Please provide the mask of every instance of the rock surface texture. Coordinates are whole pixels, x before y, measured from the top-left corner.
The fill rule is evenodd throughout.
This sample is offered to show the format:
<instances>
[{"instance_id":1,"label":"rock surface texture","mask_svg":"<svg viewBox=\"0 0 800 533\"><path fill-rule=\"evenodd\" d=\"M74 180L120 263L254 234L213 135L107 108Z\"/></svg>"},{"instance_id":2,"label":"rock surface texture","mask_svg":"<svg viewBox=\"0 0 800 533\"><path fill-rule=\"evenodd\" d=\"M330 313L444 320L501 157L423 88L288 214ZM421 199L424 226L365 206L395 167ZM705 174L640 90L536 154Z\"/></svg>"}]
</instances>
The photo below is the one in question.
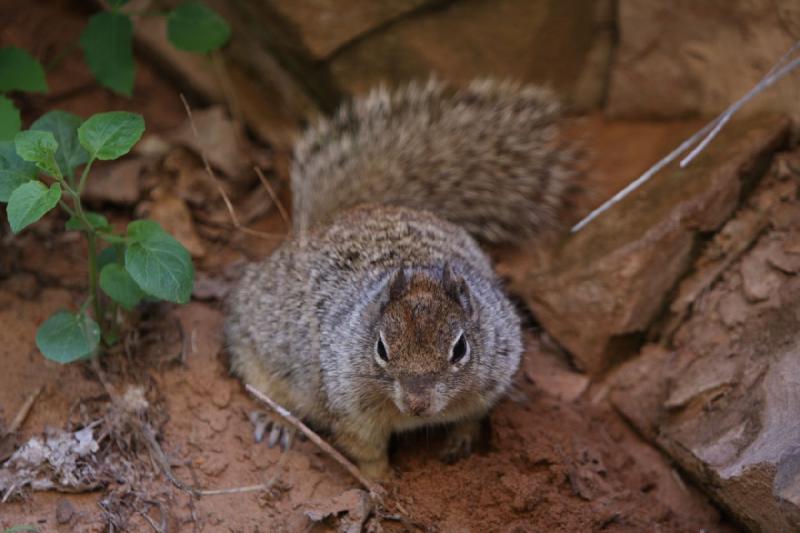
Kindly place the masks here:
<instances>
[{"instance_id":1,"label":"rock surface texture","mask_svg":"<svg viewBox=\"0 0 800 533\"><path fill-rule=\"evenodd\" d=\"M709 244L693 264L693 274L682 282L671 312L684 318L674 332L666 331L661 343L646 346L640 355L613 372L611 398L615 406L645 435L669 454L739 521L754 531L787 532L800 531L800 276L800 151L778 155L770 172L738 213Z\"/></svg>"},{"instance_id":2,"label":"rock surface texture","mask_svg":"<svg viewBox=\"0 0 800 533\"><path fill-rule=\"evenodd\" d=\"M572 354L575 363L580 369L597 374L610 367L620 355L635 349L641 338L664 308L665 299L688 269L702 235L718 230L738 207L744 190L761 174L773 151L786 140L789 124L785 118L773 117L732 125L694 162L684 170L667 169L656 176L647 184L581 231L571 236L531 272L515 284L547 331Z\"/></svg>"},{"instance_id":3,"label":"rock surface texture","mask_svg":"<svg viewBox=\"0 0 800 533\"><path fill-rule=\"evenodd\" d=\"M618 5L617 18L619 41L611 70L608 105L608 114L618 117L672 117L693 114L707 115L717 113L745 94L800 37L800 3L795 0L753 0L745 2L733 2L726 0L708 0L701 2L690 0L656 0L645 2L634 0L621 0ZM797 101L800 90L800 74L795 73L788 79L774 86L747 108L745 112L764 111L791 113L796 118L800 117Z\"/></svg>"},{"instance_id":4,"label":"rock surface texture","mask_svg":"<svg viewBox=\"0 0 800 533\"><path fill-rule=\"evenodd\" d=\"M478 1L468 0L447 3L439 9L428 9L402 19L354 42L337 53L328 63L334 84L347 94L363 93L378 82L393 84L426 77L433 73L440 77L458 82L466 82L475 77L495 77L547 84L559 90L572 105L582 108L597 107L602 100L611 44L610 24L607 5L605 1L582 0L572 2L512 0Z\"/></svg>"},{"instance_id":5,"label":"rock surface texture","mask_svg":"<svg viewBox=\"0 0 800 533\"><path fill-rule=\"evenodd\" d=\"M260 136L281 150L288 150L300 125L320 112L332 112L343 98L365 91L378 83L397 84L434 75L456 83L489 76L542 84L555 88L573 110L605 109L611 117L666 118L714 115L747 92L800 36L800 5L796 0L704 1L571 0L384 0L209 0L209 4L222 13L232 26L232 39L224 51L225 63L176 50L166 40L163 18L138 19L136 29L139 43L184 80L188 90L217 103L227 103ZM800 73L793 74L753 102L743 112L775 111L800 118L796 102L800 84ZM177 6L182 0L162 0L165 6Z\"/></svg>"},{"instance_id":6,"label":"rock surface texture","mask_svg":"<svg viewBox=\"0 0 800 533\"><path fill-rule=\"evenodd\" d=\"M507 78L523 82L545 84L559 91L574 109L595 109L604 104L614 33L614 13L611 0L536 1L514 0L209 0L209 4L228 20L232 28L231 40L224 52L226 63L205 61L195 55L177 51L166 42L163 20L144 20L137 27L137 39L173 71L178 71L193 91L215 102L232 102L255 132L282 150L291 146L291 132L319 112L332 112L343 98L366 91L380 83L395 85L434 76L458 83L484 77ZM163 0L165 5L177 6L182 0Z\"/></svg>"}]
</instances>

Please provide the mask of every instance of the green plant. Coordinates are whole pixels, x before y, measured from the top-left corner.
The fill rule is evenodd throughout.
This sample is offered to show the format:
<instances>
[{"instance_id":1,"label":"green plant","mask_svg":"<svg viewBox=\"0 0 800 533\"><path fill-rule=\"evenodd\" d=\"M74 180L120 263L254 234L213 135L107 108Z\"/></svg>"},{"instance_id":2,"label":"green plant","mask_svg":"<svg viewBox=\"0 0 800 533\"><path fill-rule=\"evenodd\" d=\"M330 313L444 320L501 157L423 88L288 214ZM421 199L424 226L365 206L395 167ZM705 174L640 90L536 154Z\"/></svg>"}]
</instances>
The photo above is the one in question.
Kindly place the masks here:
<instances>
[{"instance_id":1,"label":"green plant","mask_svg":"<svg viewBox=\"0 0 800 533\"><path fill-rule=\"evenodd\" d=\"M100 84L122 95L131 96L135 78L135 64L133 54L133 20L130 14L120 10L129 0L108 0L110 10L97 13L90 18L79 39L79 43L91 72ZM44 69L40 63L24 50L13 46L0 49L0 141L12 139L21 128L20 112L6 93L12 91L35 92L48 92ZM230 28L226 21L215 12L201 3L191 0L166 13L167 23L167 38L175 48L186 51L207 54L224 46L230 36Z\"/></svg>"},{"instance_id":2,"label":"green plant","mask_svg":"<svg viewBox=\"0 0 800 533\"><path fill-rule=\"evenodd\" d=\"M118 93L128 96L132 93L135 76L135 65L133 57L133 21L130 15L120 9L129 0L111 0L109 4L112 10L93 15L81 35L80 42L87 63L96 79L104 86ZM174 47L180 50L206 54L222 47L229 39L230 29L226 21L215 12L200 2L192 0L183 4L166 14L167 20L167 37Z\"/></svg>"},{"instance_id":3,"label":"green plant","mask_svg":"<svg viewBox=\"0 0 800 533\"><path fill-rule=\"evenodd\" d=\"M11 91L38 92L46 92L48 88L42 66L26 51L16 47L5 47L0 50L0 140L11 140L21 127L21 120L20 113L12 101L5 94Z\"/></svg>"},{"instance_id":4,"label":"green plant","mask_svg":"<svg viewBox=\"0 0 800 533\"><path fill-rule=\"evenodd\" d=\"M124 234L117 234L103 215L86 211L81 200L93 163L99 160L114 160L128 153L141 137L145 127L143 118L135 113L113 112L96 114L84 121L74 115L61 111L51 111L35 121L29 130L17 133L13 142L0 141L0 202L7 202L6 211L11 230L17 233L36 221L58 205L69 214L65 229L83 232L88 243L88 296L78 312L59 311L42 324L36 335L37 346L48 359L64 363L93 356L99 351L101 339L110 345L116 341L116 319L118 307L130 310L146 297L180 303L188 302L191 294L194 272L189 252L154 221L142 220L130 222ZM80 177L74 172L83 165ZM107 246L99 251L100 243Z\"/></svg>"},{"instance_id":5,"label":"green plant","mask_svg":"<svg viewBox=\"0 0 800 533\"><path fill-rule=\"evenodd\" d=\"M16 526L10 527L3 530L3 533L17 533L25 531L26 532L31 532L29 531L36 532L40 530L34 525L18 525Z\"/></svg>"}]
</instances>

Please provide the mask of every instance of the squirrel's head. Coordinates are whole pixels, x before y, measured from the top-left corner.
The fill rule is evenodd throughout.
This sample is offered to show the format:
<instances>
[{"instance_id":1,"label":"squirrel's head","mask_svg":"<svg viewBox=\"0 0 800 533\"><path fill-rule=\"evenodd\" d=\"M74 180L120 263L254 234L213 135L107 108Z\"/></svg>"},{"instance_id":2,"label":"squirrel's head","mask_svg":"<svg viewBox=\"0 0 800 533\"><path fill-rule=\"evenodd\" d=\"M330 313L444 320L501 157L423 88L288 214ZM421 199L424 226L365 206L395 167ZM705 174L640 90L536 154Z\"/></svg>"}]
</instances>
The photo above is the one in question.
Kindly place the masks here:
<instances>
[{"instance_id":1,"label":"squirrel's head","mask_svg":"<svg viewBox=\"0 0 800 533\"><path fill-rule=\"evenodd\" d=\"M415 272L409 276L403 269L398 270L390 280L387 287L388 299L383 306L374 331L373 359L392 385L390 392L392 400L401 412L418 416L431 416L445 409L450 401L465 389L470 380L471 365L474 361L473 351L477 329L474 323L474 303L465 280L454 273L450 266L445 265L441 272Z\"/></svg>"}]
</instances>

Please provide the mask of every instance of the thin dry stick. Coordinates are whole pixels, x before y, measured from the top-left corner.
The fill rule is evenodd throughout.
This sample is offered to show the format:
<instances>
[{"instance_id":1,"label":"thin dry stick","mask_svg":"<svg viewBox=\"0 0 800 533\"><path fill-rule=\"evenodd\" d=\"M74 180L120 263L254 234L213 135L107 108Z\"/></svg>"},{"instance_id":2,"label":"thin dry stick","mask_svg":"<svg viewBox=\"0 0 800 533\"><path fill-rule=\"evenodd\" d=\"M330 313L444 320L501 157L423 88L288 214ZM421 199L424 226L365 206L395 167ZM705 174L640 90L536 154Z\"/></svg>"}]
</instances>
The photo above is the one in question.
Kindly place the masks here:
<instances>
[{"instance_id":1,"label":"thin dry stick","mask_svg":"<svg viewBox=\"0 0 800 533\"><path fill-rule=\"evenodd\" d=\"M282 219L289 230L291 229L291 224L288 213L280 200L259 167L255 166L254 169L261 182L266 189L272 200L276 206Z\"/></svg>"},{"instance_id":2,"label":"thin dry stick","mask_svg":"<svg viewBox=\"0 0 800 533\"><path fill-rule=\"evenodd\" d=\"M175 477L172 471L168 458L161 448L157 441L155 432L149 423L145 422L134 416L129 416L129 423L135 428L144 439L151 453L151 458L161 469L166 477L178 488L187 492L194 492L193 489ZM91 365L104 389L110 398L113 405L117 406L122 412L126 412L124 405L117 394L114 388L107 379L105 373L99 363L99 358L96 356L91 359Z\"/></svg>"},{"instance_id":3,"label":"thin dry stick","mask_svg":"<svg viewBox=\"0 0 800 533\"><path fill-rule=\"evenodd\" d=\"M277 235L250 229L240 223L233 206L219 179L215 175L202 147L202 140L196 127L191 109L184 95L181 92L180 97L190 122L190 126L197 141L200 148L200 155L206 171L223 199L234 227L245 233L256 237L270 240L279 239L283 239L284 235Z\"/></svg>"},{"instance_id":4,"label":"thin dry stick","mask_svg":"<svg viewBox=\"0 0 800 533\"><path fill-rule=\"evenodd\" d=\"M148 515L146 510L137 510L138 514L144 518L153 529L157 533L164 533L165 528L158 526L152 518Z\"/></svg>"},{"instance_id":5,"label":"thin dry stick","mask_svg":"<svg viewBox=\"0 0 800 533\"><path fill-rule=\"evenodd\" d=\"M170 462L166 454L158 443L155 432L150 424L135 417L130 417L129 421L144 439L151 453L151 458L171 483L179 489L196 496L239 493L269 490L276 481L281 472L283 456L279 459L277 472L266 484L228 489L198 489L185 483L177 478L172 470ZM121 405L115 391L106 378L97 358L92 358L92 366L113 404Z\"/></svg>"},{"instance_id":6,"label":"thin dry stick","mask_svg":"<svg viewBox=\"0 0 800 533\"><path fill-rule=\"evenodd\" d=\"M732 115L748 101L762 90L776 81L785 74L780 74L779 71L794 54L800 50L800 40L777 61L759 83L739 101L727 109L711 123L716 123L713 129L680 163L680 167L682 168L689 164L718 134L724 125L728 122ZM790 71L795 67L790 67Z\"/></svg>"},{"instance_id":7,"label":"thin dry stick","mask_svg":"<svg viewBox=\"0 0 800 533\"><path fill-rule=\"evenodd\" d=\"M800 65L800 56L787 63L787 59L800 48L799 41L772 67L767 75L752 89L740 99L727 108L724 112L697 132L640 176L572 227L571 232L575 233L650 179L654 175L672 162L691 147L698 143L694 150L680 162L681 169L688 164L713 140L722 128L738 110L764 90L790 73Z\"/></svg>"},{"instance_id":8,"label":"thin dry stick","mask_svg":"<svg viewBox=\"0 0 800 533\"><path fill-rule=\"evenodd\" d=\"M153 429L149 424L140 422L133 418L131 422L138 422L138 429L141 435L145 440L151 453L151 457L161 469L164 474L171 483L179 489L192 494L197 494L197 490L178 479L173 472L169 460L158 443Z\"/></svg>"},{"instance_id":9,"label":"thin dry stick","mask_svg":"<svg viewBox=\"0 0 800 533\"><path fill-rule=\"evenodd\" d=\"M780 68L780 66L786 59L785 55L756 86L752 89L743 97L732 105L716 118L716 125L712 131L699 143L697 147L680 162L680 167L683 168L691 162L718 134L722 128L736 112L758 94L781 78L788 74L800 64L800 58L796 58L784 67ZM800 45L799 41L790 52L791 53Z\"/></svg>"},{"instance_id":10,"label":"thin dry stick","mask_svg":"<svg viewBox=\"0 0 800 533\"><path fill-rule=\"evenodd\" d=\"M10 434L14 433L19 430L30 412L34 403L42 391L43 387L39 386L34 392L29 395L17 413L8 429L7 433Z\"/></svg>"},{"instance_id":11,"label":"thin dry stick","mask_svg":"<svg viewBox=\"0 0 800 533\"><path fill-rule=\"evenodd\" d=\"M151 456L171 483L178 488L195 496L207 496L253 492L262 492L270 489L279 478L282 472L285 455L282 455L276 466L277 470L270 480L262 484L250 486L236 487L225 489L199 489L183 482L174 475L169 460L156 440L155 433L149 424L143 423L139 428L151 452Z\"/></svg>"},{"instance_id":12,"label":"thin dry stick","mask_svg":"<svg viewBox=\"0 0 800 533\"><path fill-rule=\"evenodd\" d=\"M380 485L373 482L366 478L357 467L290 412L253 386L248 384L246 388L254 397L266 404L275 412L285 420L303 433L316 445L341 465L368 490L371 496L375 499L380 501L386 493L385 489Z\"/></svg>"},{"instance_id":13,"label":"thin dry stick","mask_svg":"<svg viewBox=\"0 0 800 533\"><path fill-rule=\"evenodd\" d=\"M0 500L0 503L6 503L11 495L13 494L17 487L17 483L13 483L10 487Z\"/></svg>"},{"instance_id":14,"label":"thin dry stick","mask_svg":"<svg viewBox=\"0 0 800 533\"><path fill-rule=\"evenodd\" d=\"M215 489L197 490L195 494L202 496L233 494L253 492L259 492L266 491L272 488L282 474L285 461L288 455L284 453L282 453L276 465L276 470L272 477L265 483L257 485L230 488L226 489Z\"/></svg>"}]
</instances>

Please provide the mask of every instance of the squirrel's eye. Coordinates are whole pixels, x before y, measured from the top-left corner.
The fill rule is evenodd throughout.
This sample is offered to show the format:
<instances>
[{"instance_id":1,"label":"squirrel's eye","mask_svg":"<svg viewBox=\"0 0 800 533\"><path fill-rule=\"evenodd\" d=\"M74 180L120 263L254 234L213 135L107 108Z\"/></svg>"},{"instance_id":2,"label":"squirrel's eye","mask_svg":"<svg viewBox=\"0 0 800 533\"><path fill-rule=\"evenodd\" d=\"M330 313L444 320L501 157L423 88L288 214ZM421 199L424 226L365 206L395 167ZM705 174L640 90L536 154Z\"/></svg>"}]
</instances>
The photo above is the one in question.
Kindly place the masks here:
<instances>
[{"instance_id":1,"label":"squirrel's eye","mask_svg":"<svg viewBox=\"0 0 800 533\"><path fill-rule=\"evenodd\" d=\"M462 333L457 340L453 346L451 355L450 362L454 364L460 361L468 354L469 348L468 344L463 333Z\"/></svg>"},{"instance_id":2,"label":"squirrel's eye","mask_svg":"<svg viewBox=\"0 0 800 533\"><path fill-rule=\"evenodd\" d=\"M382 338L379 337L376 347L376 351L378 356L382 361L387 362L388 360L388 354L385 346L383 342Z\"/></svg>"}]
</instances>

